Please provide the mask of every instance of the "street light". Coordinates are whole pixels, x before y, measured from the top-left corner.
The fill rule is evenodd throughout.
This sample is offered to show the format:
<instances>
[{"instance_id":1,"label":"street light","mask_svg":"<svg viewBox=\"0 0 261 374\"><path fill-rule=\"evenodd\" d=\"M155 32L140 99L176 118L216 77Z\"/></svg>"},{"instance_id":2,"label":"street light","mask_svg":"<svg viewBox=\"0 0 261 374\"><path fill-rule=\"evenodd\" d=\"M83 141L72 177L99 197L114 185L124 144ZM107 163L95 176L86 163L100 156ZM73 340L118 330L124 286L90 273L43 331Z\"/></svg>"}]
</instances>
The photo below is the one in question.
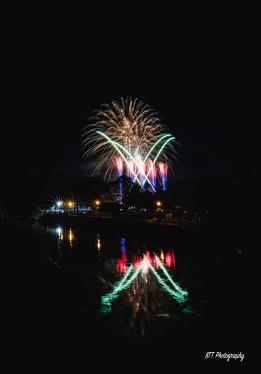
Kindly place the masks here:
<instances>
[{"instance_id":1,"label":"street light","mask_svg":"<svg viewBox=\"0 0 261 374\"><path fill-rule=\"evenodd\" d=\"M63 201L60 200L56 202L57 207L59 208L63 205Z\"/></svg>"},{"instance_id":2,"label":"street light","mask_svg":"<svg viewBox=\"0 0 261 374\"><path fill-rule=\"evenodd\" d=\"M155 203L156 207L155 212L159 214L160 213L164 210L162 210L162 205L163 205L161 201L159 200L158 199Z\"/></svg>"},{"instance_id":3,"label":"street light","mask_svg":"<svg viewBox=\"0 0 261 374\"><path fill-rule=\"evenodd\" d=\"M74 203L73 201L68 201L67 205L68 205L69 208L73 208L75 204Z\"/></svg>"},{"instance_id":4,"label":"street light","mask_svg":"<svg viewBox=\"0 0 261 374\"><path fill-rule=\"evenodd\" d=\"M101 203L102 202L98 199L97 199L94 201L96 213L98 215L100 209Z\"/></svg>"}]
</instances>

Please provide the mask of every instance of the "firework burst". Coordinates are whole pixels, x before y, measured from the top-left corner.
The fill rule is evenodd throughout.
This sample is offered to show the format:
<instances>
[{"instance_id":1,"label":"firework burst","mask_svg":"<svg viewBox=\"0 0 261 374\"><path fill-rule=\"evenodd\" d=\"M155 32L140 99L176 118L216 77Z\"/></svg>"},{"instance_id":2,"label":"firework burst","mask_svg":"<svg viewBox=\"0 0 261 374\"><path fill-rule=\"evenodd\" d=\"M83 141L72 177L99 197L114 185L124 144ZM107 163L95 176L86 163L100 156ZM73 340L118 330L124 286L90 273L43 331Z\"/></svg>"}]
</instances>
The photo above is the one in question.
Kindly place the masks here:
<instances>
[{"instance_id":1,"label":"firework burst","mask_svg":"<svg viewBox=\"0 0 261 374\"><path fill-rule=\"evenodd\" d=\"M84 157L96 157L97 165L92 174L99 174L103 170L104 177L110 179L116 175L118 167L114 164L119 165L119 158L122 162L122 171L125 170L126 174L130 176L133 181L137 181L142 187L147 182L151 187L150 175L154 173L155 164L159 157L161 161L167 162L171 157L175 157L175 150L171 141L176 139L166 132L166 126L163 124L158 115L151 107L136 99L126 98L113 101L111 104L103 104L99 110L95 111L93 116L89 119L83 135L84 138L83 143L85 151Z\"/></svg>"}]
</instances>

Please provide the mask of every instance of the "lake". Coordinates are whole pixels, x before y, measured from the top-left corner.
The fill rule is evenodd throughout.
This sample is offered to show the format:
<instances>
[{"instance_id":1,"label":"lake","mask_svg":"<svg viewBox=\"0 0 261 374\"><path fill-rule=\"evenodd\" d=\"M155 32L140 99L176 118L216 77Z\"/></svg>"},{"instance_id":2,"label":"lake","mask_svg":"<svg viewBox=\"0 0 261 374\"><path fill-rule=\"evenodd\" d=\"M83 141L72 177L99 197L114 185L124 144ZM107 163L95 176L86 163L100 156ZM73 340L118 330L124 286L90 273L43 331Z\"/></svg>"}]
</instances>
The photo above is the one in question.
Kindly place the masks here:
<instances>
[{"instance_id":1,"label":"lake","mask_svg":"<svg viewBox=\"0 0 261 374\"><path fill-rule=\"evenodd\" d=\"M246 262L245 257L232 244L217 235L214 240L203 232L197 233L147 226L106 225L97 223L69 224L59 221L56 225L13 228L4 229L3 240L19 260L16 265L7 263L11 292L13 320L20 337L24 334L32 334L35 340L43 336L53 343L69 336L85 341L102 350L116 349L145 350L149 352L169 351L182 352L188 350L201 357L208 351L215 350L221 347L232 347L234 351L243 350L246 328L241 324L248 306L242 300L242 295L251 294L242 276Z\"/></svg>"}]
</instances>

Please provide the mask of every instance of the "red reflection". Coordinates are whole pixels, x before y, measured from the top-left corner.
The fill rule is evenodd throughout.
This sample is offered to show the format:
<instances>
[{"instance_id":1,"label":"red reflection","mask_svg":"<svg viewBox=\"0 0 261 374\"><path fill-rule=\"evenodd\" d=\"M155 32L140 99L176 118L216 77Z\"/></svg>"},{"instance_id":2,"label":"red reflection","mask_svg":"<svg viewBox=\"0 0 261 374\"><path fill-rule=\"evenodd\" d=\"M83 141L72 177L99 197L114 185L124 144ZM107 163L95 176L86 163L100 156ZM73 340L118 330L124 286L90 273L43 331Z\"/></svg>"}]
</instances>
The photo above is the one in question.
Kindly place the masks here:
<instances>
[{"instance_id":1,"label":"red reflection","mask_svg":"<svg viewBox=\"0 0 261 374\"><path fill-rule=\"evenodd\" d=\"M150 256L145 255L142 263L142 272L146 274L148 272L150 264L151 264L151 261Z\"/></svg>"},{"instance_id":2,"label":"red reflection","mask_svg":"<svg viewBox=\"0 0 261 374\"><path fill-rule=\"evenodd\" d=\"M152 263L152 258L149 252L150 251L147 251L145 256L149 262L151 265Z\"/></svg>"},{"instance_id":3,"label":"red reflection","mask_svg":"<svg viewBox=\"0 0 261 374\"><path fill-rule=\"evenodd\" d=\"M132 261L134 269L135 271L137 268L144 259L147 259L144 263L144 267L143 271L147 273L149 264L153 265L157 271L160 267L160 263L165 263L165 266L170 269L171 268L176 268L176 262L173 250L168 252L164 255L162 249L159 255L155 254L151 255L149 251L145 252L147 253L142 256L143 255L132 255ZM122 254L122 256L117 262L117 270L121 273L126 273L127 269L128 269L127 262L127 258L126 254Z\"/></svg>"},{"instance_id":4,"label":"red reflection","mask_svg":"<svg viewBox=\"0 0 261 374\"><path fill-rule=\"evenodd\" d=\"M170 268L172 264L172 261L171 254L168 252L165 257L165 263L167 268Z\"/></svg>"},{"instance_id":5,"label":"red reflection","mask_svg":"<svg viewBox=\"0 0 261 374\"><path fill-rule=\"evenodd\" d=\"M169 268L173 267L175 270L176 266L176 263L174 254L173 250L168 252L167 251L165 258L165 263L167 268Z\"/></svg>"},{"instance_id":6,"label":"red reflection","mask_svg":"<svg viewBox=\"0 0 261 374\"><path fill-rule=\"evenodd\" d=\"M153 260L153 265L157 271L159 269L159 265L160 261L159 258L155 253Z\"/></svg>"},{"instance_id":7,"label":"red reflection","mask_svg":"<svg viewBox=\"0 0 261 374\"><path fill-rule=\"evenodd\" d=\"M127 270L127 256L125 255L123 255L121 259L118 260L117 265L117 267L116 265L118 271L121 273L125 273Z\"/></svg>"},{"instance_id":8,"label":"red reflection","mask_svg":"<svg viewBox=\"0 0 261 374\"><path fill-rule=\"evenodd\" d=\"M136 271L137 268L140 264L142 260L142 258L136 255L132 256L133 258L133 266Z\"/></svg>"}]
</instances>

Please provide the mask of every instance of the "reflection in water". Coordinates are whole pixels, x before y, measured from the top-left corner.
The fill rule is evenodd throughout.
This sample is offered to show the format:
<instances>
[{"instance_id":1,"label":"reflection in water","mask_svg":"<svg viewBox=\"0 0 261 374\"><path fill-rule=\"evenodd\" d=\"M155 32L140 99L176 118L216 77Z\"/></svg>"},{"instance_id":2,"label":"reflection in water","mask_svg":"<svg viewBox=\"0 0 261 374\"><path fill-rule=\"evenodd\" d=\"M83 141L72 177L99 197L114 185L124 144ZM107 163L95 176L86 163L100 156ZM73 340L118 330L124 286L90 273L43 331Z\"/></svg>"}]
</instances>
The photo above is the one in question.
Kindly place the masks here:
<instances>
[{"instance_id":1,"label":"reflection in water","mask_svg":"<svg viewBox=\"0 0 261 374\"><path fill-rule=\"evenodd\" d=\"M48 228L47 230L51 233L57 235L58 238L57 243L57 253L59 257L63 257L66 253L66 247L69 243L69 253L70 253L75 243L75 234L72 229L73 228L69 228L69 230L67 230L60 226L55 227L57 228Z\"/></svg>"},{"instance_id":2,"label":"reflection in water","mask_svg":"<svg viewBox=\"0 0 261 374\"><path fill-rule=\"evenodd\" d=\"M49 231L53 233L55 231L58 237L57 248L59 250L63 249L62 248L62 243L64 240L64 239L68 238L69 245L70 249L72 249L74 244L75 239L75 235L71 227L68 231L63 229L61 226L59 226L54 229L49 229Z\"/></svg>"},{"instance_id":3,"label":"reflection in water","mask_svg":"<svg viewBox=\"0 0 261 374\"><path fill-rule=\"evenodd\" d=\"M101 262L101 242L100 235L98 232L97 236L96 245L98 253L98 261Z\"/></svg>"},{"instance_id":4,"label":"reflection in water","mask_svg":"<svg viewBox=\"0 0 261 374\"><path fill-rule=\"evenodd\" d=\"M173 251L168 251L164 258L164 254L162 257L162 250L160 257L161 261L160 261L158 256L155 252L153 256L152 257L148 250L146 254L146 256L149 261L154 267L157 271L160 267L160 263L164 263L164 259L165 261L165 265L168 269L173 268L175 271L176 266L176 262L175 258L174 253ZM125 273L127 270L127 264L126 247L125 250L122 255L122 256L117 262L117 270L121 273ZM143 257L138 255L132 255L132 260L134 268L135 269L137 268L143 259Z\"/></svg>"},{"instance_id":5,"label":"reflection in water","mask_svg":"<svg viewBox=\"0 0 261 374\"><path fill-rule=\"evenodd\" d=\"M160 337L167 340L167 334L172 334L179 320L197 315L197 313L188 302L188 291L181 286L174 277L176 275L176 259L173 250L164 251L155 249L151 252L143 245L136 253L132 249L128 255L127 250L126 241L123 237L120 241L120 257L116 263L116 271L122 277L112 285L112 289L101 298L100 313L115 331L123 338L137 342L149 342ZM115 276L115 266L112 272Z\"/></svg>"},{"instance_id":6,"label":"reflection in water","mask_svg":"<svg viewBox=\"0 0 261 374\"><path fill-rule=\"evenodd\" d=\"M69 239L70 248L72 248L73 244L74 237L71 227L69 230L68 240Z\"/></svg>"},{"instance_id":7,"label":"reflection in water","mask_svg":"<svg viewBox=\"0 0 261 374\"><path fill-rule=\"evenodd\" d=\"M57 233L59 239L62 240L63 240L63 231L61 227L59 225L56 229L56 233Z\"/></svg>"},{"instance_id":8,"label":"reflection in water","mask_svg":"<svg viewBox=\"0 0 261 374\"><path fill-rule=\"evenodd\" d=\"M77 239L77 233L71 228L66 229L59 226L50 230L58 236L57 245L60 266L63 267L63 257L71 255L71 250L75 245L77 240L77 248L81 254L79 258L77 255L78 251L74 251L74 259L86 260L85 264L94 276L102 282L103 286L99 286L99 290L91 295L95 300L95 305L99 296L98 311L95 307L95 312L99 313L105 321L109 321L109 325L118 330L120 334L128 339L148 339L158 328L158 324L168 323L168 329L180 319L187 318L188 315L196 314L195 310L188 304L188 291L178 283L177 261L173 249L164 250L163 247L154 247L149 251L147 246L131 242L129 247L124 236L117 240L118 246L114 247L115 240L101 238L101 234L97 233L94 237L90 235L86 237L81 236ZM86 251L86 241L95 250L96 256L89 258L91 252ZM99 291L106 285L106 290L100 298ZM66 260L66 267L70 266L70 262ZM85 302L89 303L89 296ZM89 285L93 281L91 277Z\"/></svg>"},{"instance_id":9,"label":"reflection in water","mask_svg":"<svg viewBox=\"0 0 261 374\"><path fill-rule=\"evenodd\" d=\"M125 238L121 238L120 242L121 250L121 256L118 260L116 266L117 271L123 275L120 281L116 282L111 292L108 293L101 298L101 312L105 314L112 311L112 302L119 297L122 291L129 289L128 292L131 299L140 292L144 292L144 286L150 286L154 288L153 281L149 275L148 277L149 270L163 291L180 304L184 304L188 298L188 292L181 287L177 282L175 282L167 269L171 270L176 270L176 262L173 250L169 251L164 255L163 249L158 255L155 251L152 255L148 250L142 255L132 254L130 261L128 263L126 244ZM141 304L139 300L135 304L136 308L140 308ZM131 296L131 292L133 292L133 296Z\"/></svg>"},{"instance_id":10,"label":"reflection in water","mask_svg":"<svg viewBox=\"0 0 261 374\"><path fill-rule=\"evenodd\" d=\"M141 272L142 278L138 277L138 282L141 282L141 279L147 283L148 282L147 275L149 269L162 287L162 289L175 299L178 303L183 304L187 300L188 292L180 287L172 278L164 265L155 253L153 259L148 251L143 257L143 259L136 259L127 269L126 258L125 254L117 266L119 270L125 274L121 280L116 284L111 292L102 297L102 312L106 313L111 311L111 302L118 297L121 291L128 288L131 284L138 276ZM163 274L161 276L159 273L159 268ZM169 286L168 281L170 284Z\"/></svg>"},{"instance_id":11,"label":"reflection in water","mask_svg":"<svg viewBox=\"0 0 261 374\"><path fill-rule=\"evenodd\" d=\"M122 255L126 255L126 243L125 238L121 238L121 247Z\"/></svg>"},{"instance_id":12,"label":"reflection in water","mask_svg":"<svg viewBox=\"0 0 261 374\"><path fill-rule=\"evenodd\" d=\"M56 232L58 236L57 249L60 257L61 255L62 257L62 242L64 238L63 235L63 230L60 226L56 228Z\"/></svg>"},{"instance_id":13,"label":"reflection in water","mask_svg":"<svg viewBox=\"0 0 261 374\"><path fill-rule=\"evenodd\" d=\"M97 243L96 241L97 250L100 251L101 249L101 243L100 236L101 235L97 234Z\"/></svg>"},{"instance_id":14,"label":"reflection in water","mask_svg":"<svg viewBox=\"0 0 261 374\"><path fill-rule=\"evenodd\" d=\"M116 266L117 270L121 273L125 273L127 270L127 264L126 247L126 243L125 238L121 238L120 242L121 246L121 252L122 256L121 257L118 261Z\"/></svg>"},{"instance_id":15,"label":"reflection in water","mask_svg":"<svg viewBox=\"0 0 261 374\"><path fill-rule=\"evenodd\" d=\"M162 249L160 255L161 261L164 261L164 253Z\"/></svg>"}]
</instances>

